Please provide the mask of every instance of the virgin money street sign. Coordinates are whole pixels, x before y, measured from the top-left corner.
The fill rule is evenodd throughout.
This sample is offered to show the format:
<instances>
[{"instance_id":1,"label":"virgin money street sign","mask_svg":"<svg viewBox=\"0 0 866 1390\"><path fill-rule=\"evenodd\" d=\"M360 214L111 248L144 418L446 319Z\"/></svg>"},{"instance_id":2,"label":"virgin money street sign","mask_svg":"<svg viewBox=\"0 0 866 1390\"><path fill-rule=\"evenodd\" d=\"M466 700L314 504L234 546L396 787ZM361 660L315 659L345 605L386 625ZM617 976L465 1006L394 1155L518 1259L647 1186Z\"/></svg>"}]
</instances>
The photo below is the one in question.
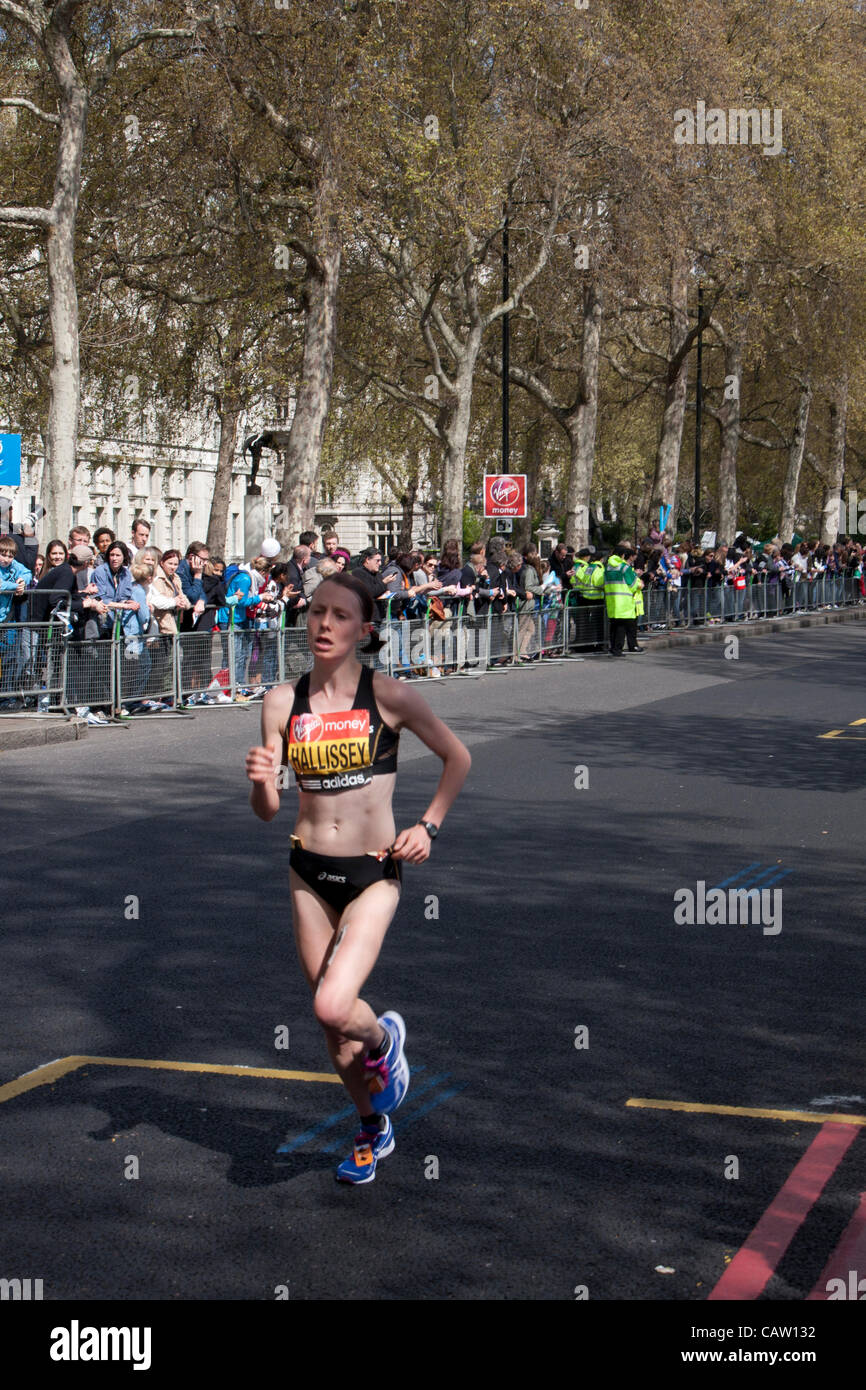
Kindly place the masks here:
<instances>
[{"instance_id":1,"label":"virgin money street sign","mask_svg":"<svg viewBox=\"0 0 866 1390\"><path fill-rule=\"evenodd\" d=\"M526 475L497 474L484 476L484 518L511 517L526 517Z\"/></svg>"}]
</instances>

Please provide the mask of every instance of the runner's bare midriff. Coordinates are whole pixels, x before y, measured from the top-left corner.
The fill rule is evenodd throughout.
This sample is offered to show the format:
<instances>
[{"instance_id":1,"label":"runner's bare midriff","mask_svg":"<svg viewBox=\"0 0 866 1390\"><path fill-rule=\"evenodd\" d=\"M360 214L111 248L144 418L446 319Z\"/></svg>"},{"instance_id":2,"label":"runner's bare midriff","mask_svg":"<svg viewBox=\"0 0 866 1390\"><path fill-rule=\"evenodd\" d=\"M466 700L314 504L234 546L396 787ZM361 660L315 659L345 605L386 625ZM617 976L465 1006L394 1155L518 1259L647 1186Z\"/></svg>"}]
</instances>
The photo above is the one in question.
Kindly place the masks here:
<instances>
[{"instance_id":1,"label":"runner's bare midriff","mask_svg":"<svg viewBox=\"0 0 866 1390\"><path fill-rule=\"evenodd\" d=\"M344 857L351 857L388 848L395 839L396 829L392 808L392 799L396 773L375 775L366 786L328 794L298 792L299 808L294 833L301 838L304 848L316 853Z\"/></svg>"}]
</instances>

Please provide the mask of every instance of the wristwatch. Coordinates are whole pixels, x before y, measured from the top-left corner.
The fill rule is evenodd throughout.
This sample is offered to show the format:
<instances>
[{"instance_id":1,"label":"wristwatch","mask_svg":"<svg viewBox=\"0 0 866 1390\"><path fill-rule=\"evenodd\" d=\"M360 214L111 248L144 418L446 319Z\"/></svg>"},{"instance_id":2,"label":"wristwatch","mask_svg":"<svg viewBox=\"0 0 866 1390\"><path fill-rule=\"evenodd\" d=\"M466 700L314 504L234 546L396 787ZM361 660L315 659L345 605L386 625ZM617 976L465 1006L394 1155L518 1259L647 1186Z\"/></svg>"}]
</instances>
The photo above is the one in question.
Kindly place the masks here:
<instances>
[{"instance_id":1,"label":"wristwatch","mask_svg":"<svg viewBox=\"0 0 866 1390\"><path fill-rule=\"evenodd\" d=\"M433 823L421 821L419 824L423 825L431 840L435 840L436 836L438 835L439 827Z\"/></svg>"}]
</instances>

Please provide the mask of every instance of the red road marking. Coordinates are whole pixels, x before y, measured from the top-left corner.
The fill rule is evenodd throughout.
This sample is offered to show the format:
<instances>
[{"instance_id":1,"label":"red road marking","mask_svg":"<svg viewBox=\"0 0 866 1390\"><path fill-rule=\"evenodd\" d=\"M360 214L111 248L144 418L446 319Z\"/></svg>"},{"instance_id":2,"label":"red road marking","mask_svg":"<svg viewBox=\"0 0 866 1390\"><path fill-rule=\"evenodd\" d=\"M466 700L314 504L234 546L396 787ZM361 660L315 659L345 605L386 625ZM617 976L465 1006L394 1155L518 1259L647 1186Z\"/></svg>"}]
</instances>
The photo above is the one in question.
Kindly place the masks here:
<instances>
[{"instance_id":1,"label":"red road marking","mask_svg":"<svg viewBox=\"0 0 866 1390\"><path fill-rule=\"evenodd\" d=\"M811 1293L806 1301L828 1300L827 1284L830 1279L838 1278L844 1281L846 1296L850 1296L849 1275L852 1270L856 1273L855 1284L866 1274L866 1193L863 1193L856 1211ZM853 1296L859 1299L859 1293L856 1289Z\"/></svg>"},{"instance_id":2,"label":"red road marking","mask_svg":"<svg viewBox=\"0 0 866 1390\"><path fill-rule=\"evenodd\" d=\"M858 1126L829 1122L824 1124L744 1244L737 1253L710 1294L708 1301L754 1299L762 1292L803 1221L859 1132Z\"/></svg>"}]
</instances>

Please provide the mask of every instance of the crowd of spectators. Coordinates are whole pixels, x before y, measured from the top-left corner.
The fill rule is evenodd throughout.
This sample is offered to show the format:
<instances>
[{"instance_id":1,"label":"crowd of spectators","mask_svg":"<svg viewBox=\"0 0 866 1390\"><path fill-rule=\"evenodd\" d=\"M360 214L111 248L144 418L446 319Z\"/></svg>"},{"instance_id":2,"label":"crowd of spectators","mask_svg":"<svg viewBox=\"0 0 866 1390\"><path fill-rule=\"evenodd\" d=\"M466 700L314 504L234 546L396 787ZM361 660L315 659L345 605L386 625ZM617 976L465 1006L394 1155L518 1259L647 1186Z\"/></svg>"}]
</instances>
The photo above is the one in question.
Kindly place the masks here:
<instances>
[{"instance_id":1,"label":"crowd of spectators","mask_svg":"<svg viewBox=\"0 0 866 1390\"><path fill-rule=\"evenodd\" d=\"M333 529L318 533L303 532L288 561L278 561L279 543L268 539L250 564L227 563L199 541L187 546L186 554L149 545L150 524L139 518L126 544L108 528L73 527L67 543L53 538L40 554L27 534L0 536L0 694L3 707L21 707L12 692L37 685L46 663L46 637L27 625L60 624L72 647L117 635L122 642L125 661L124 706L128 712L153 713L172 707L172 697L145 699L146 688L171 688L172 640L177 633L201 635L182 644L182 688L194 691L203 684L198 666L210 668L213 633L219 633L223 669L229 665L229 643L233 641L238 698L253 699L277 679L279 630L302 625L315 588L330 575L347 569L370 590L379 620L426 617L441 623L459 611L475 618L518 612L517 660L530 660L537 611L559 605L576 585L574 549L559 543L546 561L531 543L518 551L499 535L471 547L464 562L457 539L446 541L439 552L394 548L385 555L372 546L353 559ZM844 536L836 544L758 545L739 535L731 547L690 548L653 529L632 561L645 593L645 625L662 616L666 623L745 620L759 610L749 596L760 585L761 609L782 609L796 585L843 578L857 579L863 592L864 547ZM230 700L219 680L215 689L192 694L187 703ZM93 722L105 722L108 714L86 701L77 707ZM831 607L842 595L825 582L823 592Z\"/></svg>"},{"instance_id":2,"label":"crowd of spectators","mask_svg":"<svg viewBox=\"0 0 866 1390\"><path fill-rule=\"evenodd\" d=\"M671 542L670 537L653 530L640 546L633 565L643 584L648 618L655 614L667 623L745 621L767 612L782 612L794 606L796 590L797 606L841 606L844 587L838 580L857 580L861 593L866 593L863 581L864 547L847 536L830 545L813 540L792 544L750 542L746 535L739 535L731 546L701 548ZM799 587L811 585L811 593Z\"/></svg>"}]
</instances>

